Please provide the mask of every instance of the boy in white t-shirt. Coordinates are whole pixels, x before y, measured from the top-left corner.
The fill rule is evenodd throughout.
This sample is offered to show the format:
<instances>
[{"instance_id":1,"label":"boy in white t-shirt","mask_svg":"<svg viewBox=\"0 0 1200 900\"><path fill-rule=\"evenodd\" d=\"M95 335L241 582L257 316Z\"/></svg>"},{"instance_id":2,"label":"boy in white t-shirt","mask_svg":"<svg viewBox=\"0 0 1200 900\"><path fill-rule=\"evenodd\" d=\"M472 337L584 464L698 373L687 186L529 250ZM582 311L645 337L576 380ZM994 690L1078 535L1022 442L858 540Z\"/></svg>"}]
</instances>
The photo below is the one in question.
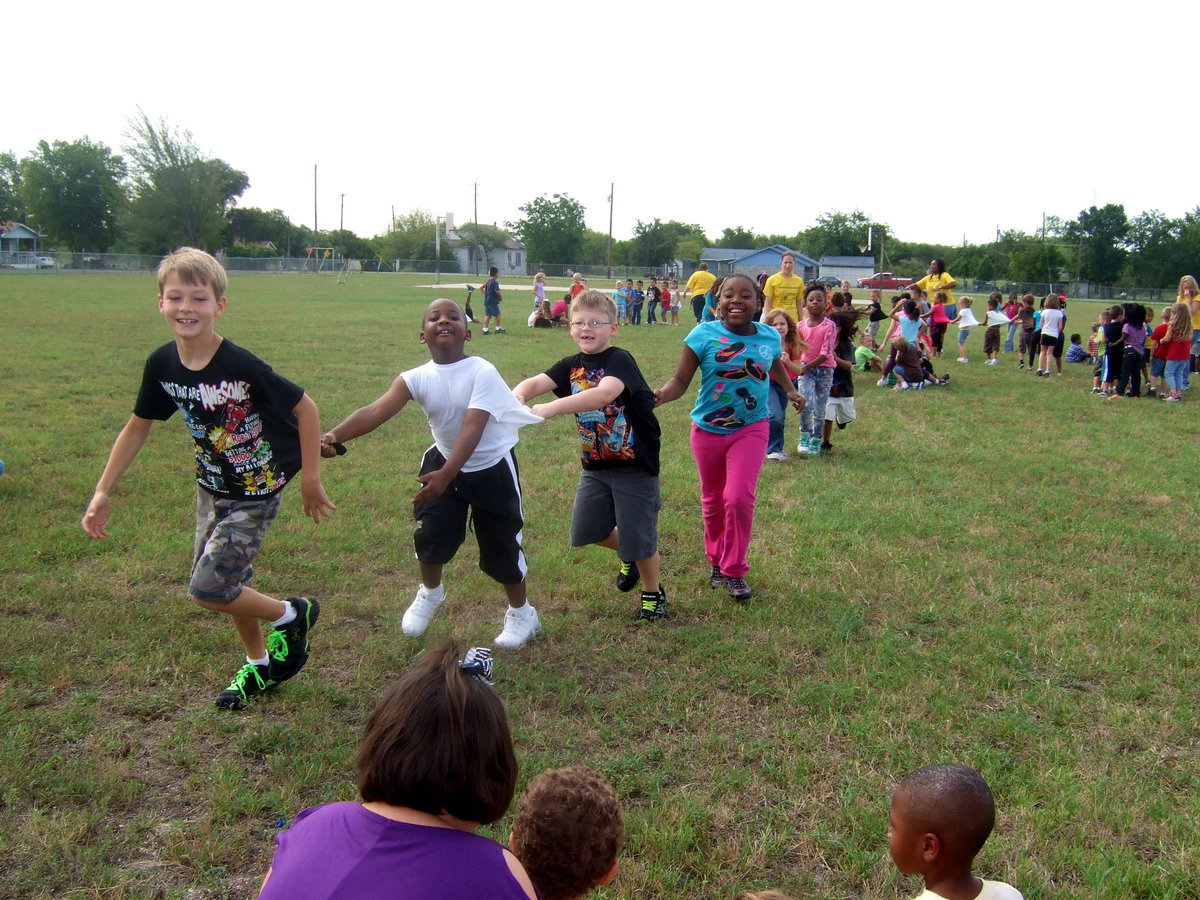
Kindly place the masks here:
<instances>
[{"instance_id":1,"label":"boy in white t-shirt","mask_svg":"<svg viewBox=\"0 0 1200 900\"><path fill-rule=\"evenodd\" d=\"M425 453L417 480L423 485L411 498L417 525L414 541L423 582L402 620L403 633L419 637L446 596L441 573L465 539L468 521L472 518L480 552L480 569L503 585L509 601L502 632L495 638L495 645L515 650L542 629L535 608L526 601L526 561L520 544L523 521L520 490L514 449L519 426L543 421L519 404L491 362L465 354L464 346L470 335L463 310L452 299L435 299L426 310L420 341L430 349L431 362L398 374L389 389L374 402L355 411L322 437L322 456L336 456L341 443L372 432L414 399L427 414L434 443Z\"/></svg>"}]
</instances>

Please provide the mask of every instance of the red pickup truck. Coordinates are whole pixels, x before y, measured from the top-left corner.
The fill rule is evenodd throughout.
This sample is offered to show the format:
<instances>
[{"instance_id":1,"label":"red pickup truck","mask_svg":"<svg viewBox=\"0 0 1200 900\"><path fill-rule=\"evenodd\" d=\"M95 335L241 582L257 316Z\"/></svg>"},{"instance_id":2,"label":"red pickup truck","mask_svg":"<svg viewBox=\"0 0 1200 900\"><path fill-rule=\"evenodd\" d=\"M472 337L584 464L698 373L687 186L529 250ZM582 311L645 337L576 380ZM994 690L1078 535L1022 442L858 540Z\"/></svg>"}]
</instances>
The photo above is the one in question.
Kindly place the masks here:
<instances>
[{"instance_id":1,"label":"red pickup truck","mask_svg":"<svg viewBox=\"0 0 1200 900\"><path fill-rule=\"evenodd\" d=\"M900 290L910 285L914 279L895 276L889 272L879 272L868 278L858 280L858 287L863 288L886 290Z\"/></svg>"}]
</instances>

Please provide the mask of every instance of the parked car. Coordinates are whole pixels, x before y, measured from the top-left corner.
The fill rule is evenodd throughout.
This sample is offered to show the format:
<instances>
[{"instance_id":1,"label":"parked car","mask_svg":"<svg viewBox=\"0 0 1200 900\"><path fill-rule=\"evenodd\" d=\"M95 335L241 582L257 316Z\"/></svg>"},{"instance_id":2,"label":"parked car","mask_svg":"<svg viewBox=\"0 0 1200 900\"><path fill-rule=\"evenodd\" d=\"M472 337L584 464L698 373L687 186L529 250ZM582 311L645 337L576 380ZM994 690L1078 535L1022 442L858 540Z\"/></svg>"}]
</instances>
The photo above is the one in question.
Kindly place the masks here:
<instances>
[{"instance_id":1,"label":"parked car","mask_svg":"<svg viewBox=\"0 0 1200 900\"><path fill-rule=\"evenodd\" d=\"M840 284L840 279L828 275L817 277L813 283L821 285L827 289L832 288L837 288Z\"/></svg>"},{"instance_id":2,"label":"parked car","mask_svg":"<svg viewBox=\"0 0 1200 900\"><path fill-rule=\"evenodd\" d=\"M881 272L858 281L858 286L864 288L886 290L900 290L912 284L913 279L905 277L895 276L889 272Z\"/></svg>"},{"instance_id":3,"label":"parked car","mask_svg":"<svg viewBox=\"0 0 1200 900\"><path fill-rule=\"evenodd\" d=\"M57 266L56 260L52 257L46 256L38 256L36 259L37 266L39 269L46 268L56 268Z\"/></svg>"}]
</instances>

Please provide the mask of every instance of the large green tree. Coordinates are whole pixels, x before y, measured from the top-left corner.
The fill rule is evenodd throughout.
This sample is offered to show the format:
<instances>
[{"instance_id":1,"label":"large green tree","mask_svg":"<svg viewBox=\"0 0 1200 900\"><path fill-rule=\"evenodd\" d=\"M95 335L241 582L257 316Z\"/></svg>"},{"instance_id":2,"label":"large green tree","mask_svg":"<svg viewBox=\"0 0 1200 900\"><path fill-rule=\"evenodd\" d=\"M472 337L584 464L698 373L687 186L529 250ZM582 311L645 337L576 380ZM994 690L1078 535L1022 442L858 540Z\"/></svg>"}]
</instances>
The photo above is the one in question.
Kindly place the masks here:
<instances>
[{"instance_id":1,"label":"large green tree","mask_svg":"<svg viewBox=\"0 0 1200 900\"><path fill-rule=\"evenodd\" d=\"M52 144L40 140L34 153L20 162L20 191L29 216L40 230L48 235L51 244L75 251L87 249L105 252L115 242L117 235L117 219L125 199L122 182L126 174L125 162L106 146L85 137L71 142L56 141Z\"/></svg>"},{"instance_id":2,"label":"large green tree","mask_svg":"<svg viewBox=\"0 0 1200 900\"><path fill-rule=\"evenodd\" d=\"M554 194L550 197L540 196L519 207L524 217L516 222L507 222L507 226L526 246L528 260L534 264L570 264L579 262L584 243L585 227L584 217L585 207L567 194Z\"/></svg>"},{"instance_id":3,"label":"large green tree","mask_svg":"<svg viewBox=\"0 0 1200 900\"><path fill-rule=\"evenodd\" d=\"M1112 285L1118 280L1127 256L1126 243L1129 233L1129 222L1122 204L1108 204L1103 207L1092 206L1080 212L1076 221L1068 224L1066 231L1069 239L1078 243L1079 251L1078 269L1080 277L1095 284Z\"/></svg>"},{"instance_id":4,"label":"large green tree","mask_svg":"<svg viewBox=\"0 0 1200 900\"><path fill-rule=\"evenodd\" d=\"M887 235L887 226L874 222L860 210L856 209L851 212L830 211L819 216L815 224L798 235L797 242L804 253L818 260L823 256L830 255L856 256L865 253L861 248L867 247L869 234L874 234L873 246L877 246Z\"/></svg>"},{"instance_id":5,"label":"large green tree","mask_svg":"<svg viewBox=\"0 0 1200 900\"><path fill-rule=\"evenodd\" d=\"M190 132L173 128L164 120L155 123L143 111L138 118L129 120L129 142L125 149L133 168L133 185L127 232L133 243L145 252L156 253L166 252L180 245L189 245L212 251L222 247L227 239L228 213L249 185L248 176L221 159L206 157L196 146Z\"/></svg>"},{"instance_id":6,"label":"large green tree","mask_svg":"<svg viewBox=\"0 0 1200 900\"><path fill-rule=\"evenodd\" d=\"M395 218L392 230L369 239L376 254L383 259L421 260L434 260L438 242L435 235L436 228L442 227L428 210L416 209ZM444 232L440 241L441 257L444 262L452 262L455 258Z\"/></svg>"},{"instance_id":7,"label":"large green tree","mask_svg":"<svg viewBox=\"0 0 1200 900\"><path fill-rule=\"evenodd\" d=\"M254 207L237 207L228 212L228 235L230 243L248 245L269 242L274 244L279 255L291 255L301 252L306 238L311 235L311 230L292 223L285 213L278 209L267 211Z\"/></svg>"},{"instance_id":8,"label":"large green tree","mask_svg":"<svg viewBox=\"0 0 1200 900\"><path fill-rule=\"evenodd\" d=\"M0 221L12 221L23 222L26 217L26 209L21 194L21 178L20 167L16 157L12 152L2 152L0 156Z\"/></svg>"},{"instance_id":9,"label":"large green tree","mask_svg":"<svg viewBox=\"0 0 1200 900\"><path fill-rule=\"evenodd\" d=\"M663 265L681 257L680 248L689 255L683 258L691 259L697 241L703 246L708 241L700 225L682 223L674 220L663 222L656 218L651 223L639 221L635 224L631 247L631 257L629 261L632 265L653 267Z\"/></svg>"}]
</instances>

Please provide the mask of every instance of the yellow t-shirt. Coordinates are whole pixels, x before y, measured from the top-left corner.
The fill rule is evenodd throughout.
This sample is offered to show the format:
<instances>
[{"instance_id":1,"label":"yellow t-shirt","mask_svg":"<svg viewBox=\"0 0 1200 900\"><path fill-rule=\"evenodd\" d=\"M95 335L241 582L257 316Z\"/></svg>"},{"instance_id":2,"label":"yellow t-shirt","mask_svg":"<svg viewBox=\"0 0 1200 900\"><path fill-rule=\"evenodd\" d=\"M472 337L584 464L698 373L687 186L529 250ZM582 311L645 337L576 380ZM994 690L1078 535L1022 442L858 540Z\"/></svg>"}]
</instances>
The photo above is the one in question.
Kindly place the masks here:
<instances>
[{"instance_id":1,"label":"yellow t-shirt","mask_svg":"<svg viewBox=\"0 0 1200 900\"><path fill-rule=\"evenodd\" d=\"M704 295L716 280L716 276L707 270L696 270L689 278L685 288L691 296Z\"/></svg>"},{"instance_id":2,"label":"yellow t-shirt","mask_svg":"<svg viewBox=\"0 0 1200 900\"><path fill-rule=\"evenodd\" d=\"M782 308L790 314L797 323L800 319L800 298L803 292L805 284L803 278L793 274L790 278L785 278L781 271L769 277L765 283L763 291L772 308Z\"/></svg>"},{"instance_id":3,"label":"yellow t-shirt","mask_svg":"<svg viewBox=\"0 0 1200 900\"><path fill-rule=\"evenodd\" d=\"M1200 304L1197 304L1196 310L1192 312L1192 327L1194 331L1200 330ZM1179 295L1176 302L1189 302L1181 295Z\"/></svg>"},{"instance_id":4,"label":"yellow t-shirt","mask_svg":"<svg viewBox=\"0 0 1200 900\"><path fill-rule=\"evenodd\" d=\"M926 292L931 303L934 301L935 294L944 288L942 286L956 280L949 273L944 272L937 276L930 274L913 284L919 288ZM947 297L947 303L955 303L953 292L946 289Z\"/></svg>"}]
</instances>

